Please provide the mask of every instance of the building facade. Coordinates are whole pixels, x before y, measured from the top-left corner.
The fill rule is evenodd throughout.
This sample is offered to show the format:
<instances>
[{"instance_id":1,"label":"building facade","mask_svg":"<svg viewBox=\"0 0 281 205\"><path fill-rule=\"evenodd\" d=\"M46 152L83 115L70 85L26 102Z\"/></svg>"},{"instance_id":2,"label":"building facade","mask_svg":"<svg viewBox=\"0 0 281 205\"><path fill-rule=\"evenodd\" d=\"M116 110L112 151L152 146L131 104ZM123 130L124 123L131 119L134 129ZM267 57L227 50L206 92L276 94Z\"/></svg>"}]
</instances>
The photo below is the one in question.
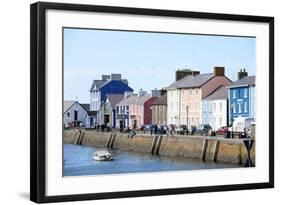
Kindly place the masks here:
<instances>
[{"instance_id":1,"label":"building facade","mask_svg":"<svg viewBox=\"0 0 281 205\"><path fill-rule=\"evenodd\" d=\"M100 112L101 120L100 118L101 123L105 125L109 125L110 127L115 128L116 126L116 104L117 104L122 100L124 99L124 94L107 94L104 101L101 105Z\"/></svg>"},{"instance_id":2,"label":"building facade","mask_svg":"<svg viewBox=\"0 0 281 205\"><path fill-rule=\"evenodd\" d=\"M86 108L76 101L64 101L64 126L65 128L73 126L81 126L85 127L87 126L87 122L88 114Z\"/></svg>"},{"instance_id":3,"label":"building facade","mask_svg":"<svg viewBox=\"0 0 281 205\"><path fill-rule=\"evenodd\" d=\"M167 94L165 94L155 99L153 103L151 104L152 118L152 124L167 125Z\"/></svg>"},{"instance_id":4,"label":"building facade","mask_svg":"<svg viewBox=\"0 0 281 205\"><path fill-rule=\"evenodd\" d=\"M167 87L168 92L167 99L167 110L168 108L167 116L168 124L186 125L190 128L193 126L197 126L202 123L202 100L211 93L219 87L229 85L233 82L227 78L224 74L224 67L214 67L214 72L206 74L201 74L197 71L187 75L174 83ZM176 92L176 96L172 95Z\"/></svg>"},{"instance_id":5,"label":"building facade","mask_svg":"<svg viewBox=\"0 0 281 205\"><path fill-rule=\"evenodd\" d=\"M90 91L90 109L91 111L95 111L96 113L93 117L93 123L96 124L96 123L101 124L102 122L100 112L101 105L104 101L107 94L123 94L126 92L133 92L133 88L129 87L128 82L126 79L122 79L122 78L121 74L112 74L110 75L102 75L102 79L100 80L94 80L91 86Z\"/></svg>"},{"instance_id":6,"label":"building facade","mask_svg":"<svg viewBox=\"0 0 281 205\"><path fill-rule=\"evenodd\" d=\"M203 99L202 114L202 124L208 124L213 128L211 129L215 131L218 129L223 126L227 126L229 125L228 116L229 118L228 107L228 91L227 87L223 86L221 86L212 93Z\"/></svg>"},{"instance_id":7,"label":"building facade","mask_svg":"<svg viewBox=\"0 0 281 205\"><path fill-rule=\"evenodd\" d=\"M256 113L255 106L256 99L255 90L255 76L246 76L242 78L233 83L229 88L228 93L229 103L229 107L228 107L230 115L229 116L229 121L233 121L233 125L238 129L242 129L248 126L246 121L250 122L254 122L255 120Z\"/></svg>"},{"instance_id":8,"label":"building facade","mask_svg":"<svg viewBox=\"0 0 281 205\"><path fill-rule=\"evenodd\" d=\"M145 93L147 92L141 91L139 95L134 94L127 97L121 101L116 105L116 109L117 113L116 122L117 127L123 126L128 127L132 129L140 128L142 125L151 123L151 109L150 109L152 102L157 98L150 95Z\"/></svg>"}]
</instances>

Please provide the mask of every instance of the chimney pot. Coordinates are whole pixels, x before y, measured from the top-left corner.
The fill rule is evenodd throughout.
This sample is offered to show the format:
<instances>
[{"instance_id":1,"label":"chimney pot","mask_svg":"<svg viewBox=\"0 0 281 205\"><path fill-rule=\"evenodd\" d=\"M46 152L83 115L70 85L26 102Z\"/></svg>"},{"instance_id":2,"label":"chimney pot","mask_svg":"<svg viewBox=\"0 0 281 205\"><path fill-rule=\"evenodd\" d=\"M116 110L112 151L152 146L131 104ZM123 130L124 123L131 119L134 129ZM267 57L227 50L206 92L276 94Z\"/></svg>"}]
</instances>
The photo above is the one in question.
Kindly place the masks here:
<instances>
[{"instance_id":1,"label":"chimney pot","mask_svg":"<svg viewBox=\"0 0 281 205\"><path fill-rule=\"evenodd\" d=\"M240 70L237 74L237 79L239 80L247 76L248 76L248 71L247 73L246 69L240 69Z\"/></svg>"}]
</instances>

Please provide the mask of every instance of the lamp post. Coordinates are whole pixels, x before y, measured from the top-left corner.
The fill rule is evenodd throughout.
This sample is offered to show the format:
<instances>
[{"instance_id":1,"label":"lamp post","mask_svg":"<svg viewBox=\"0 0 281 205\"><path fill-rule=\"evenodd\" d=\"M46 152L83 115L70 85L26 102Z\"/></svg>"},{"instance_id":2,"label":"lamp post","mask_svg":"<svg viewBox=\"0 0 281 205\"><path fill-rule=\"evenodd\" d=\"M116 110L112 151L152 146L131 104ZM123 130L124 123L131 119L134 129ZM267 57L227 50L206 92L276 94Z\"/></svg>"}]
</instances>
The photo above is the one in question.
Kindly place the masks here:
<instances>
[{"instance_id":1,"label":"lamp post","mask_svg":"<svg viewBox=\"0 0 281 205\"><path fill-rule=\"evenodd\" d=\"M187 120L186 118L187 126L187 135L188 133L188 112L189 108L190 107L186 106L186 112Z\"/></svg>"},{"instance_id":2,"label":"lamp post","mask_svg":"<svg viewBox=\"0 0 281 205\"><path fill-rule=\"evenodd\" d=\"M234 138L233 127L234 118L233 117L233 110L235 107L234 102L231 106L231 121L232 131L231 136L232 134L232 138Z\"/></svg>"}]
</instances>

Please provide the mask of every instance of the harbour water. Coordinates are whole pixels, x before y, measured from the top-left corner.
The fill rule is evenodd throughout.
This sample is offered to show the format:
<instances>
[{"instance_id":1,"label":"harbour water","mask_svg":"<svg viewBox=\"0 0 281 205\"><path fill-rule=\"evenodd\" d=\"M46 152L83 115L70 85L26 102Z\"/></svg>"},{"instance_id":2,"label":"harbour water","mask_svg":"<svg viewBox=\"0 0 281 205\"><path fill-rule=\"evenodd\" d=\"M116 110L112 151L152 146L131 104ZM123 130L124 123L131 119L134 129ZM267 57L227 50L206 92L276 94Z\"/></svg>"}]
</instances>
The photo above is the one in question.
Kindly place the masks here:
<instances>
[{"instance_id":1,"label":"harbour water","mask_svg":"<svg viewBox=\"0 0 281 205\"><path fill-rule=\"evenodd\" d=\"M192 159L181 157L177 157L155 156L145 153L133 152L129 152L117 150L108 150L113 156L114 160L108 161L99 162L92 159L93 152L104 149L104 148L85 146L76 145L70 144L64 144L64 165L63 167L64 171L63 175L66 176L97 175L104 174L138 173L143 172L175 171L184 170L213 169L222 168L227 168L242 167L239 165L233 164L221 163L203 162L202 160Z\"/></svg>"}]
</instances>

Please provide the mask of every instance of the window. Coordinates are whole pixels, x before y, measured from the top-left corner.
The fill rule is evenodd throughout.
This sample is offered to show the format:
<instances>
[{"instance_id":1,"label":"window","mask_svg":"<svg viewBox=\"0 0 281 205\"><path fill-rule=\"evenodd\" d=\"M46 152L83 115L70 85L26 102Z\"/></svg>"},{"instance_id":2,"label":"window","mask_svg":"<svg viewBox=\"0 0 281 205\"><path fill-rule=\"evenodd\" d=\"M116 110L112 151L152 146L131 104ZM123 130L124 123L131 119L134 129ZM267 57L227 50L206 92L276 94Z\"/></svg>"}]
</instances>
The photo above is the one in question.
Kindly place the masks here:
<instances>
[{"instance_id":1,"label":"window","mask_svg":"<svg viewBox=\"0 0 281 205\"><path fill-rule=\"evenodd\" d=\"M242 110L241 106L242 102L239 102L238 105L238 112L241 113L242 111Z\"/></svg>"},{"instance_id":2,"label":"window","mask_svg":"<svg viewBox=\"0 0 281 205\"><path fill-rule=\"evenodd\" d=\"M248 112L248 105L246 101L244 104L244 111L245 113Z\"/></svg>"},{"instance_id":3,"label":"window","mask_svg":"<svg viewBox=\"0 0 281 205\"><path fill-rule=\"evenodd\" d=\"M192 89L189 89L189 94L192 95Z\"/></svg>"},{"instance_id":4,"label":"window","mask_svg":"<svg viewBox=\"0 0 281 205\"><path fill-rule=\"evenodd\" d=\"M219 107L220 111L222 111L222 102L220 102Z\"/></svg>"},{"instance_id":5,"label":"window","mask_svg":"<svg viewBox=\"0 0 281 205\"><path fill-rule=\"evenodd\" d=\"M238 98L241 99L242 97L242 89L239 89L238 92Z\"/></svg>"},{"instance_id":6,"label":"window","mask_svg":"<svg viewBox=\"0 0 281 205\"><path fill-rule=\"evenodd\" d=\"M67 117L70 117L70 112L68 112L67 115Z\"/></svg>"},{"instance_id":7,"label":"window","mask_svg":"<svg viewBox=\"0 0 281 205\"><path fill-rule=\"evenodd\" d=\"M236 106L235 102L232 106L232 112L235 113L236 113Z\"/></svg>"},{"instance_id":8,"label":"window","mask_svg":"<svg viewBox=\"0 0 281 205\"><path fill-rule=\"evenodd\" d=\"M248 89L246 87L244 90L244 97L247 98L248 94Z\"/></svg>"},{"instance_id":9,"label":"window","mask_svg":"<svg viewBox=\"0 0 281 205\"><path fill-rule=\"evenodd\" d=\"M195 92L196 90L196 95L198 95L198 88L196 88L196 89Z\"/></svg>"},{"instance_id":10,"label":"window","mask_svg":"<svg viewBox=\"0 0 281 205\"><path fill-rule=\"evenodd\" d=\"M119 113L119 106L116 107L116 112Z\"/></svg>"},{"instance_id":11,"label":"window","mask_svg":"<svg viewBox=\"0 0 281 205\"><path fill-rule=\"evenodd\" d=\"M233 93L233 98L236 98L236 90L233 90L232 95Z\"/></svg>"}]
</instances>

